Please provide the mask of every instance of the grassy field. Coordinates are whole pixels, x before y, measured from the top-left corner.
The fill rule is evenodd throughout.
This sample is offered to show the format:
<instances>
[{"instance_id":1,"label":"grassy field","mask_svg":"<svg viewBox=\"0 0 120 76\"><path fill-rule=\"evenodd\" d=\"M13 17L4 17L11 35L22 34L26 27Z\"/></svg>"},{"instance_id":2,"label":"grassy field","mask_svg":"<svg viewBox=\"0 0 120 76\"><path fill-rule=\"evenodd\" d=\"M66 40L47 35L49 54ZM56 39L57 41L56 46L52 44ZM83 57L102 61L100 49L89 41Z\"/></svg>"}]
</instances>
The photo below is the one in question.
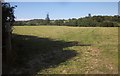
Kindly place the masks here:
<instances>
[{"instance_id":1,"label":"grassy field","mask_svg":"<svg viewBox=\"0 0 120 76\"><path fill-rule=\"evenodd\" d=\"M16 61L15 66L11 73L15 73L20 74L18 73L29 74L114 74L118 73L118 28L116 27L77 27L57 26L14 26L13 34L14 34L12 42L14 51L17 51L18 55L17 54L18 59Z\"/></svg>"}]
</instances>

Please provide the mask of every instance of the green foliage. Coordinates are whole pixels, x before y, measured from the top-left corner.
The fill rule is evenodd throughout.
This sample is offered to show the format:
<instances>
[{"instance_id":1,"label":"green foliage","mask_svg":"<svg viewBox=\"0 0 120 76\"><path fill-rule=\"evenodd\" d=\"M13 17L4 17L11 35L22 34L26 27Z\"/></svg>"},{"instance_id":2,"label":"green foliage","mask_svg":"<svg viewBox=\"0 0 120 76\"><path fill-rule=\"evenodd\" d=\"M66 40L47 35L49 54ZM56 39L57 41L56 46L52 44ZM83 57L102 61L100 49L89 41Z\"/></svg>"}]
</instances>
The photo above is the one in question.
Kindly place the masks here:
<instances>
[{"instance_id":1,"label":"green foliage","mask_svg":"<svg viewBox=\"0 0 120 76\"><path fill-rule=\"evenodd\" d=\"M95 16L91 17L90 15L90 17L78 18L79 19L74 18L66 20L62 19L56 20L49 20L50 21L49 24L50 25L67 26L72 26L87 27L118 27L119 26L118 23L120 23L120 17L117 15L113 16ZM43 19L32 19L34 20L24 21L17 21L16 20L15 25L20 25L18 26L22 25L20 26L29 25L47 25L48 24L48 19L47 22L45 18L45 20Z\"/></svg>"},{"instance_id":2,"label":"green foliage","mask_svg":"<svg viewBox=\"0 0 120 76\"><path fill-rule=\"evenodd\" d=\"M13 7L9 5L11 4L7 3L2 3L2 39L3 43L1 44L6 45L5 41L7 37L8 38L9 37L8 35L8 31L10 33L12 33L12 27L15 20L13 19L15 18L14 13L14 8L17 6ZM8 25L9 25L9 26L8 27Z\"/></svg>"},{"instance_id":3,"label":"green foliage","mask_svg":"<svg viewBox=\"0 0 120 76\"><path fill-rule=\"evenodd\" d=\"M6 31L7 26L8 28L7 24L10 23L8 24L12 27L13 24L15 20L13 19L15 18L14 13L14 8L17 6L13 7L9 5L11 4L7 3L2 3L2 26L3 24L2 28L2 32L5 33Z\"/></svg>"}]
</instances>

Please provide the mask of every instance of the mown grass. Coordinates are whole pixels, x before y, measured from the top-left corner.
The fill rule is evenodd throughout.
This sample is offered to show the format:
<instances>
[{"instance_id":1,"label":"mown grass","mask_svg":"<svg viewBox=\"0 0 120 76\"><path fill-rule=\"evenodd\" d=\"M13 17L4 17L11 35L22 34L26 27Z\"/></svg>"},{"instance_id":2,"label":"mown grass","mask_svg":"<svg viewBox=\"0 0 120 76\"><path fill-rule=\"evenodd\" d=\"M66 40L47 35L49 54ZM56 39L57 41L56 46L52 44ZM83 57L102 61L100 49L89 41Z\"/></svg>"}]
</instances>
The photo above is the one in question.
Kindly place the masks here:
<instances>
[{"instance_id":1,"label":"mown grass","mask_svg":"<svg viewBox=\"0 0 120 76\"><path fill-rule=\"evenodd\" d=\"M116 27L76 27L58 26L14 26L13 34L16 34L13 39L14 50L20 51L18 57L21 59L18 59L16 64L23 64L19 70L14 70L13 73L15 72L18 73L26 73L45 74L114 74L118 73L118 28Z\"/></svg>"}]
</instances>

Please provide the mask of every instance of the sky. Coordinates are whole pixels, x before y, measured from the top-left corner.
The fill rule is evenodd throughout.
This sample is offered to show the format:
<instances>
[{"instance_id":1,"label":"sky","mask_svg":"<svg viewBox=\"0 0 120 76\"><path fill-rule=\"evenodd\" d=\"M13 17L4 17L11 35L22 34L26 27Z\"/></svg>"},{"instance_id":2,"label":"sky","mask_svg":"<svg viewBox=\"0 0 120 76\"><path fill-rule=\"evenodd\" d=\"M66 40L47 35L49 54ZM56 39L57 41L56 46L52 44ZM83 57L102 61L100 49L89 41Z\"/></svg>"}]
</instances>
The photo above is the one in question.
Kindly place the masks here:
<instances>
[{"instance_id":1,"label":"sky","mask_svg":"<svg viewBox=\"0 0 120 76\"><path fill-rule=\"evenodd\" d=\"M44 19L46 18L46 14L49 13L50 19L62 19L77 18L84 17L88 15L89 13L93 16L94 15L117 15L118 13L118 2L10 2L10 3L12 6L17 5L16 9L15 10L15 14L16 20L22 20L37 19Z\"/></svg>"},{"instance_id":2,"label":"sky","mask_svg":"<svg viewBox=\"0 0 120 76\"><path fill-rule=\"evenodd\" d=\"M120 0L4 0L7 2L118 2Z\"/></svg>"}]
</instances>

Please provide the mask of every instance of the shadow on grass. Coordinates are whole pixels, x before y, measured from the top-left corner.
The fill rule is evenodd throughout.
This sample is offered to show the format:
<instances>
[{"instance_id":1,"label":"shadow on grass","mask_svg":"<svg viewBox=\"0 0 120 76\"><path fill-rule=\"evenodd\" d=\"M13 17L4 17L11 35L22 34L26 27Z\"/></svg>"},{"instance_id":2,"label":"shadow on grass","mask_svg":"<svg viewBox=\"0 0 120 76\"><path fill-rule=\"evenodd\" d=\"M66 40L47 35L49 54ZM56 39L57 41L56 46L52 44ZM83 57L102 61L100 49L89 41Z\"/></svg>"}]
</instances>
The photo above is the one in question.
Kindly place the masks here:
<instances>
[{"instance_id":1,"label":"shadow on grass","mask_svg":"<svg viewBox=\"0 0 120 76\"><path fill-rule=\"evenodd\" d=\"M14 74L36 74L38 71L43 70L50 67L55 67L61 63L66 61L71 58L76 56L77 54L77 52L73 50L63 50L63 48L65 48L75 46L89 46L91 45L86 45L80 44L77 42L69 42L61 41L57 41L50 39L46 38L42 38L35 36L22 35L18 35L14 34L13 37L12 42L13 50L16 51L17 55L16 61L15 62L13 66L12 67L12 71L9 73Z\"/></svg>"}]
</instances>

